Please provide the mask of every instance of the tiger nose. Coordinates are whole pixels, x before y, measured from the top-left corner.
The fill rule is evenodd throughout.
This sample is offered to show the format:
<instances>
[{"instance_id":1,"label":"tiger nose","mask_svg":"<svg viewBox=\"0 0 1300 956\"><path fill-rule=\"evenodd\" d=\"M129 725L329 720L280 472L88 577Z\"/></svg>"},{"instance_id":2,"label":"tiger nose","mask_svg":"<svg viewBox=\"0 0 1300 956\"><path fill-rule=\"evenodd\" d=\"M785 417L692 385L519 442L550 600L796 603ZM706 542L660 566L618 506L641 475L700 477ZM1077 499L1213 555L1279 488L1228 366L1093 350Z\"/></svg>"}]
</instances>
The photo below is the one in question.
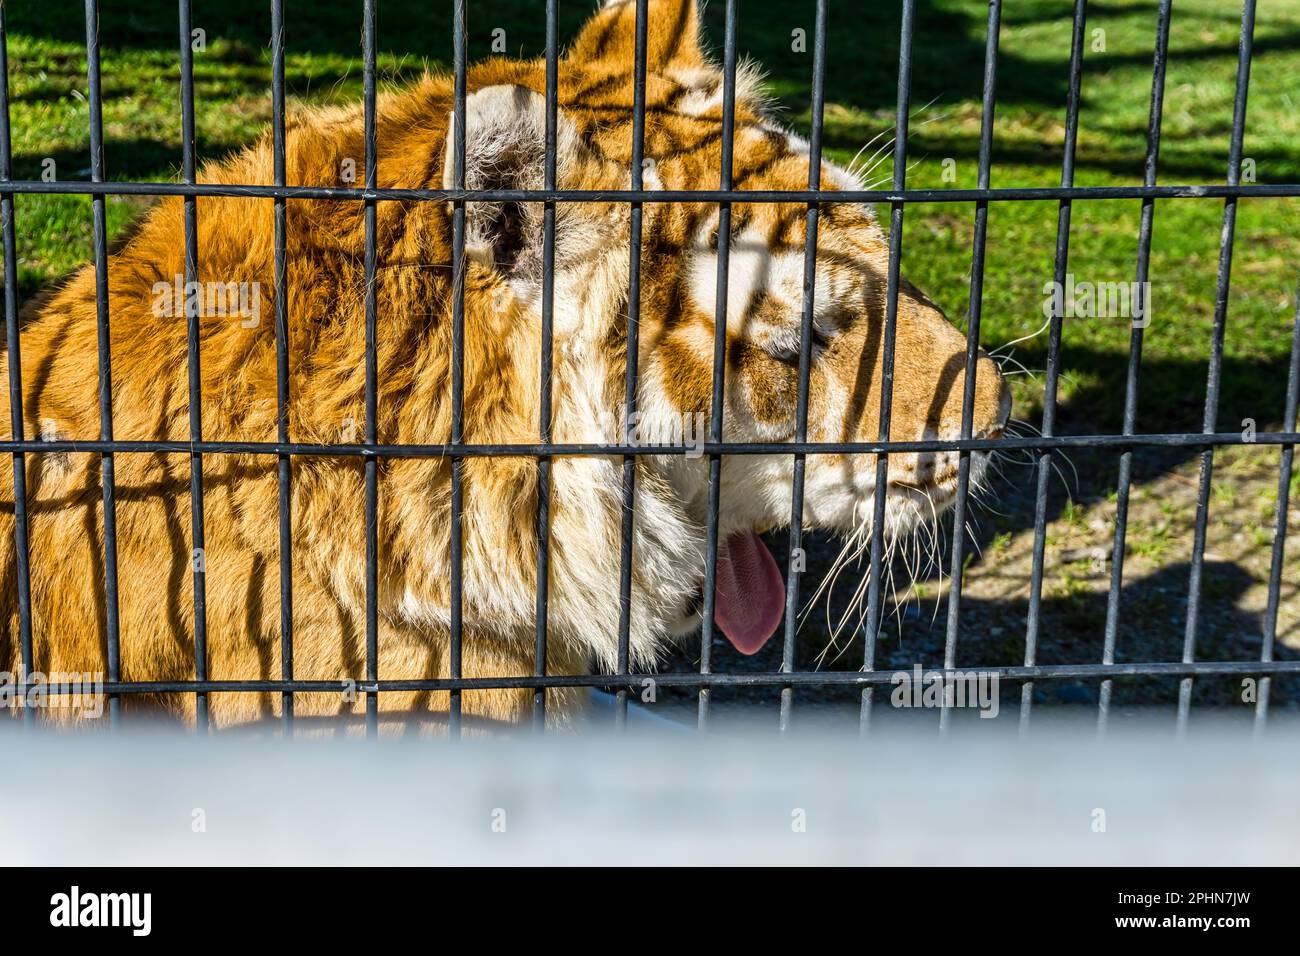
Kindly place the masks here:
<instances>
[{"instance_id":1,"label":"tiger nose","mask_svg":"<svg viewBox=\"0 0 1300 956\"><path fill-rule=\"evenodd\" d=\"M1002 378L999 400L999 408L995 437L1001 437L1009 421L1012 407L1012 400L1011 391L1006 381Z\"/></svg>"},{"instance_id":2,"label":"tiger nose","mask_svg":"<svg viewBox=\"0 0 1300 956\"><path fill-rule=\"evenodd\" d=\"M996 416L991 419L976 437L987 438L1001 438L1009 421L1012 407L1012 397L1008 382L1001 374L999 366L985 350L981 349L977 372L977 386L982 385L986 382L996 390Z\"/></svg>"}]
</instances>

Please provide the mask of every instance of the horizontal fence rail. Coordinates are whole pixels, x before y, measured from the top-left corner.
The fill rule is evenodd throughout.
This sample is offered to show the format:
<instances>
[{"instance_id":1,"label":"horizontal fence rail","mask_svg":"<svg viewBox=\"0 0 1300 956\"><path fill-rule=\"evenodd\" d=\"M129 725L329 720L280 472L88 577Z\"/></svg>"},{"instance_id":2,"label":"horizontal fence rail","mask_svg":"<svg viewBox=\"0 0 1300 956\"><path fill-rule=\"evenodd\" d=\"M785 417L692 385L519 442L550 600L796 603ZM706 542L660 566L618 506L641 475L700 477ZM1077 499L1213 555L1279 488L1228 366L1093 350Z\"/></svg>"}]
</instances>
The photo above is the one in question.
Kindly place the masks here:
<instances>
[{"instance_id":1,"label":"horizontal fence rail","mask_svg":"<svg viewBox=\"0 0 1300 956\"><path fill-rule=\"evenodd\" d=\"M799 671L780 673L659 673L542 675L482 678L351 680L286 680L122 681L103 684L104 693L140 694L194 692L267 692L280 691L332 693L354 692L478 690L499 689L640 687L652 684L665 687L762 686L868 686L897 683L899 671ZM1300 661L1237 661L1225 662L1082 664L948 668L923 668L924 676L956 679L975 673L1012 681L1132 677L1241 676L1300 674ZM84 686L70 683L42 683L42 690L51 695L84 693Z\"/></svg>"},{"instance_id":2,"label":"horizontal fence rail","mask_svg":"<svg viewBox=\"0 0 1300 956\"><path fill-rule=\"evenodd\" d=\"M697 453L727 455L852 454L972 450L1085 448L1188 447L1236 445L1291 445L1300 443L1300 431L1258 432L1248 438L1237 432L1116 435L1009 436L1002 438L941 439L906 441L795 442L703 442L689 448L668 445L579 443L522 443L486 444L470 443L424 444L333 444L278 442L139 440L100 441L45 440L0 441L0 449L16 453L97 453L121 451L139 453L185 453L193 450L216 454L256 454L316 457L349 456L392 458L485 457L556 455L573 457L638 455L677 456Z\"/></svg>"},{"instance_id":3,"label":"horizontal fence rail","mask_svg":"<svg viewBox=\"0 0 1300 956\"><path fill-rule=\"evenodd\" d=\"M703 190L584 190L347 188L343 187L75 181L47 183L42 181L4 180L5 192L37 194L151 196L179 196L357 201L525 202L624 203L787 203L802 204L873 203L877 204L1126 199L1288 198L1300 196L1300 184L1261 184L1069 187L1010 187L978 189L850 190L755 190L731 189Z\"/></svg>"}]
</instances>

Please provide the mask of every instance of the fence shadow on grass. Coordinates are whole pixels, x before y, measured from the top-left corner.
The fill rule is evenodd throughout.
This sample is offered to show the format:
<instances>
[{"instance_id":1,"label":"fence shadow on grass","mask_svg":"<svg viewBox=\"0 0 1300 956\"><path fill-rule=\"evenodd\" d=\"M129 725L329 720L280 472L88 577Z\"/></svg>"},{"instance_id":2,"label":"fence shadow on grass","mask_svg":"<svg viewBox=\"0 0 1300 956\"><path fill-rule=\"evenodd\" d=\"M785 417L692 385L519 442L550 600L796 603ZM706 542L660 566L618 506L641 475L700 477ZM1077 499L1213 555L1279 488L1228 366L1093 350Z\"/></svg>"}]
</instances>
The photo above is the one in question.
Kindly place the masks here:
<instances>
[{"instance_id":1,"label":"fence shadow on grass","mask_svg":"<svg viewBox=\"0 0 1300 956\"><path fill-rule=\"evenodd\" d=\"M831 9L828 31L826 93L828 104L889 116L896 103L901 10L899 4L871 3ZM911 99L914 110L936 99L948 107L981 101L986 10L979 2L960 7L927 0L915 4ZM200 112L207 98L269 97L269 6L266 0L232 0L213 6L198 0L193 5L193 26L203 31L207 49L196 58L196 87ZM312 97L350 80L359 87L361 75L361 5L359 0L324 4L285 0L286 81L290 95ZM744 0L738 24L738 50L762 65L783 107L798 126L809 108L815 4L810 0ZM1062 25L1062 41L1022 47L1005 39L998 53L998 105L1031 105L1053 116L1065 115L1069 58L1069 8L1004 11L1004 28L1052 22ZM379 5L377 41L385 80L417 75L425 65L446 67L451 60L452 5L387 0ZM140 93L114 75L117 56L124 52L172 54L179 45L176 8L167 4L144 8L135 0L100 0L99 25L108 99ZM471 62L490 56L502 30L506 55L539 56L544 52L545 12L538 0L495 0L467 4L467 51ZM79 48L85 44L85 19L80 5L8 0L7 13L10 34ZM15 99L61 98L85 87L84 56L54 56L50 84ZM1149 21L1154 44L1155 2L1132 5L1089 4L1088 25L1102 27L1135 17ZM1136 52L1088 52L1087 70L1105 73L1124 67L1147 67L1152 55L1144 48ZM559 42L570 42L595 7L594 1L561 3L559 10ZM1234 61L1236 42L1170 52L1170 62ZM878 130L862 131L842 118L827 125L827 145L854 149ZM1222 176L1223 157L1184 158L1177 168L1162 163L1162 173ZM727 4L715 1L705 6L704 23L711 44L720 56ZM1257 36L1256 54L1300 49L1300 30ZM976 150L978 132L923 144L947 156L963 156ZM1059 143L1042 150L1001 155L995 161L1025 162L1059 168ZM1098 157L1098 168L1141 175L1141 152L1131 158ZM1292 157L1263 155L1251 153L1276 169ZM339 61L304 68L299 57ZM113 166L116 176L139 172L128 166ZM1143 109L1135 132L1143 138L1146 118ZM1086 169L1094 160L1080 154L1077 165ZM231 70L231 64L248 64L251 69Z\"/></svg>"},{"instance_id":2,"label":"fence shadow on grass","mask_svg":"<svg viewBox=\"0 0 1300 956\"><path fill-rule=\"evenodd\" d=\"M1190 564L1180 561L1145 576L1128 575L1122 592L1116 647L1116 662L1181 661ZM1262 644L1262 616L1239 609L1238 602L1255 580L1250 572L1235 563L1212 561L1206 563L1196 659L1210 661L1258 661ZM1023 665L1028 607L1027 595L989 601L963 594L956 667L967 670ZM1044 665L1101 663L1108 594L1104 590L1063 596L1045 587L1037 662ZM914 604L897 619L890 604L876 648L877 671L910 671L916 663L927 669L943 667L947 603L930 601L919 608ZM823 610L819 605L800 632L795 670L853 671L861 668L865 646L862 632L850 626L829 653ZM779 633L756 656L744 658L719 637L715 639L711 661L714 673L779 672L783 650ZM1177 698L1178 678L1136 677L1116 680L1115 706L1173 703ZM1053 704L1097 705L1097 681L1047 680L1035 684L1035 700ZM1195 705L1242 708L1242 677L1199 677L1194 686ZM815 705L853 705L861 695L856 688L828 686L797 689L796 700ZM771 688L718 687L711 692L715 703L775 704L779 693ZM1285 675L1273 678L1272 705L1292 710L1300 706L1300 677ZM666 672L698 669L698 642L692 637L674 651L662 668ZM1004 707L1019 700L1020 683L1005 681L1002 687ZM682 688L659 688L669 701L689 699L695 693ZM1300 652L1275 643L1275 660L1300 660ZM769 540L778 561L784 563L785 551L773 535ZM876 693L878 706L888 706L889 684ZM856 579L843 588L836 613Z\"/></svg>"}]
</instances>

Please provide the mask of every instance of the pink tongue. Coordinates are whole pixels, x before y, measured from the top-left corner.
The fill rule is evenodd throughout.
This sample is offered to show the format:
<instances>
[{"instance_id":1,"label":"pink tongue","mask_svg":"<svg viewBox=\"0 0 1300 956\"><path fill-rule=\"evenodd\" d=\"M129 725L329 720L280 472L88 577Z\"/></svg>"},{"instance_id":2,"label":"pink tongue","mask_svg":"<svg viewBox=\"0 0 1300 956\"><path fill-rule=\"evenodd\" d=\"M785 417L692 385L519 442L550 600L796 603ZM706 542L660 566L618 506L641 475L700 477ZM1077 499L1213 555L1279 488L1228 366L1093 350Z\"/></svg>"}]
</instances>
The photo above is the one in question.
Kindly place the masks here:
<instances>
[{"instance_id":1,"label":"pink tongue","mask_svg":"<svg viewBox=\"0 0 1300 956\"><path fill-rule=\"evenodd\" d=\"M714 620L736 649L747 656L757 653L772 635L780 622L784 613L785 585L782 575L771 554L758 535L752 532L739 532L730 536L719 550L716 569L716 594Z\"/></svg>"}]
</instances>

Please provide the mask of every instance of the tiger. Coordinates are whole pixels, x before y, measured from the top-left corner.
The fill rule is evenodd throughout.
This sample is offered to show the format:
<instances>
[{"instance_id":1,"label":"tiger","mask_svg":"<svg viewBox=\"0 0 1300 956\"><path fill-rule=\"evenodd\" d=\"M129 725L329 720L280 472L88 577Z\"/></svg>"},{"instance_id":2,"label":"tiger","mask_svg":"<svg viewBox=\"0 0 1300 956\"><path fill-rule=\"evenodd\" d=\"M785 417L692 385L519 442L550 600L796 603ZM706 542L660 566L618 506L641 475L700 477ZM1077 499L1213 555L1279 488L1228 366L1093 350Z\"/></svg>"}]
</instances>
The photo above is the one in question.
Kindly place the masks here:
<instances>
[{"instance_id":1,"label":"tiger","mask_svg":"<svg viewBox=\"0 0 1300 956\"><path fill-rule=\"evenodd\" d=\"M163 691L122 695L122 708L196 722L199 696L175 686L197 676L195 578L203 580L204 668L208 681L326 681L330 690L209 692L206 719L217 728L279 720L289 698L295 719L357 724L367 703L354 689L367 671L366 463L362 455L288 455L288 567L281 573L281 457L247 446L279 440L278 363L274 297L282 293L288 364L287 439L302 446L359 445L366 420L367 294L374 295L376 444L452 447L457 275L463 297L463 446L538 445L543 379L542 311L551 274L551 442L624 447L632 406L641 435L698 436L712 426L716 324L723 322L722 441L785 444L797 438L805 272L806 202L732 203L723 242L719 202L653 202L653 192L719 188L728 110L733 124L731 184L735 191L807 190L812 147L774 119L757 67L742 62L731 85L706 48L696 0L649 0L644 33L643 162L634 176L637 79L636 3L607 0L556 60L554 187L591 192L591 201L555 201L549 249L542 202L375 199L373 288L366 289L367 216L361 199L287 198L283 288L277 291L275 201L265 196L202 193L195 199L196 285L187 285L184 199L160 199L115 243L106 262L107 327L114 441L191 441L187 316L199 323L199 436L235 446L201 455L203 548L193 548L190 451L122 450L113 454L115 553L106 552L102 455L67 446L23 456L34 673L103 673L115 603L121 680L167 684ZM668 647L702 628L709 548L710 457L649 445L635 460L629 607L620 622L624 460L621 454L554 454L544 502L535 455L378 455L374 607L379 680L501 679L535 673L539 503L547 510L546 675L652 672ZM377 95L375 182L380 190L542 190L548 178L547 60L492 57L465 70L463 168L457 169L455 77L438 72ZM821 202L808 330L807 442L872 442L879 439L890 247L870 205ZM722 455L717 477L714 625L741 654L755 654L781 626L786 582L761 534L790 524L795 454ZM90 263L22 305L20 351L1 364L21 368L22 434L60 443L100 437L97 275ZM846 451L805 456L801 526L847 536L869 529L881 493L887 534L904 535L956 498L958 451L893 451L885 488L876 488L876 455ZM961 437L967 339L917 287L898 280L889 439L904 442ZM287 184L360 191L367 142L363 106L292 107L284 139ZM535 690L517 684L459 690L458 710L466 720L513 726L532 718ZM970 424L975 439L1000 438L1010 415L1010 392L994 360L978 352ZM219 186L275 183L273 134L200 169L197 182ZM453 692L415 688L377 695L383 726L448 725ZM0 554L0 666L22 668L17 549ZM628 353L633 203L614 194L643 185L636 356ZM458 660L453 660L453 470L460 469L461 579ZM547 719L561 724L582 713L588 695L574 687L544 690ZM827 194L863 188L853 173L823 157L815 180ZM15 541L14 475L0 477L2 535ZM637 362L635 403L624 393L629 360ZM726 294L719 296L719 255L728 250ZM969 456L975 481L988 463L978 450ZM109 592L108 560L116 560L116 595Z\"/></svg>"}]
</instances>

